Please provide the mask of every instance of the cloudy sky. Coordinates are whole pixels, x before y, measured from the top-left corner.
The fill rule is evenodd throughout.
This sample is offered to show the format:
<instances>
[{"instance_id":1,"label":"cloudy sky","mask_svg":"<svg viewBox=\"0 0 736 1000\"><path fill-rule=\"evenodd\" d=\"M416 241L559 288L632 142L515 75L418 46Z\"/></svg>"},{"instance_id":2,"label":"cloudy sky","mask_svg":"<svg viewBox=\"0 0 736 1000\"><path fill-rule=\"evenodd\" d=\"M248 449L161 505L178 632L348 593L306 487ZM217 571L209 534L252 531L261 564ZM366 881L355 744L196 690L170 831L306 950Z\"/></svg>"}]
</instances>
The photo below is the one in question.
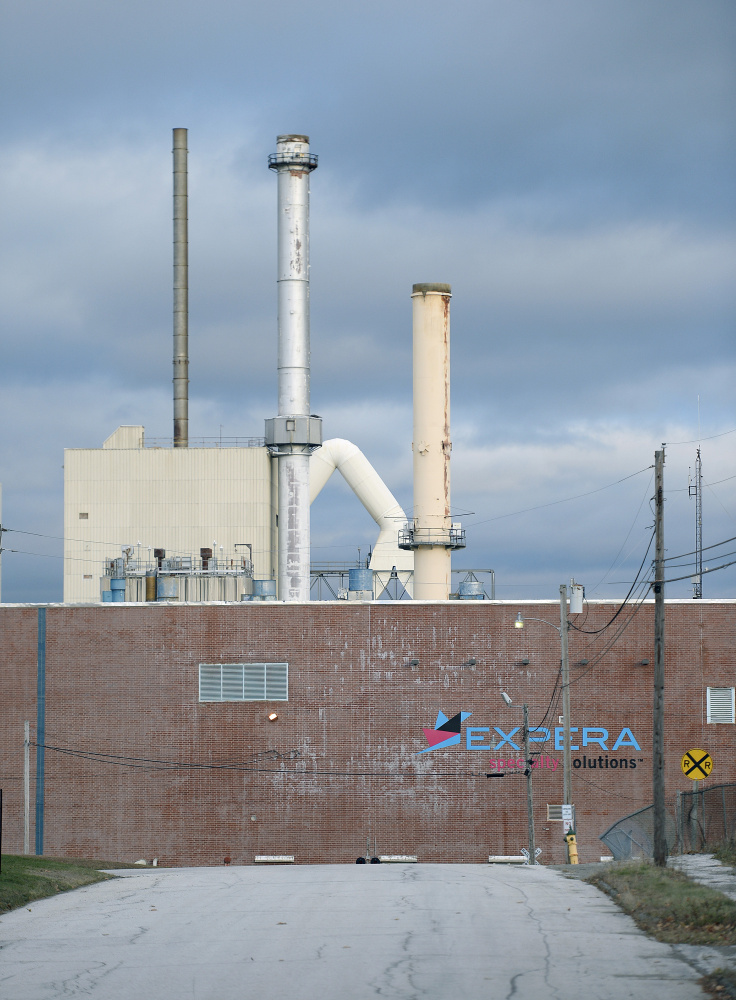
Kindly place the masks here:
<instances>
[{"instance_id":1,"label":"cloudy sky","mask_svg":"<svg viewBox=\"0 0 736 1000\"><path fill-rule=\"evenodd\" d=\"M665 532L669 556L694 549L695 511L687 486L701 439L705 546L736 536L736 406L734 125L736 13L732 0L424 0L378 0L367 6L324 0L270 4L225 0L6 0L0 28L2 225L0 399L3 527L2 596L5 601L58 601L62 588L63 448L96 447L121 423L144 423L147 438L171 438L171 129L190 129L190 437L258 436L276 408L275 176L265 166L279 133L307 133L321 165L312 176L312 409L324 418L325 437L346 437L362 448L407 510L411 508L411 285L436 280L452 284L452 502L469 540L455 567L495 568L499 598L553 598L573 575L592 597L622 597L644 555L650 534L653 452L667 441ZM330 483L313 507L313 560L352 560L376 539L375 524L341 484ZM704 597L736 597L734 566L704 579ZM732 544L707 552L706 565L727 562ZM686 580L668 587L668 597L692 595Z\"/></svg>"}]
</instances>

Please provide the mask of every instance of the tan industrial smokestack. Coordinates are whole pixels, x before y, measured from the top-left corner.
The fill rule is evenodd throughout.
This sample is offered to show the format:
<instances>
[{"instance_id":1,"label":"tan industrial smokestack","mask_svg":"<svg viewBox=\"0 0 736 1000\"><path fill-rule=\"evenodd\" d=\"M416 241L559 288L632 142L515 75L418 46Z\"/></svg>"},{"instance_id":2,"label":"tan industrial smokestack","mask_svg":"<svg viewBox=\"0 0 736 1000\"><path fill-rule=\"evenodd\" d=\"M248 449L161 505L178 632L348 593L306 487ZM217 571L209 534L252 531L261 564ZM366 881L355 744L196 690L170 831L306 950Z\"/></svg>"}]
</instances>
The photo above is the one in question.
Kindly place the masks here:
<instances>
[{"instance_id":1,"label":"tan industrial smokestack","mask_svg":"<svg viewBox=\"0 0 736 1000\"><path fill-rule=\"evenodd\" d=\"M174 128L173 133L173 278L174 292L173 315L173 392L174 414L174 447L188 447L188 247L187 192L187 128Z\"/></svg>"},{"instance_id":2,"label":"tan industrial smokestack","mask_svg":"<svg viewBox=\"0 0 736 1000\"><path fill-rule=\"evenodd\" d=\"M401 547L414 548L414 600L448 600L450 593L452 549L465 547L464 533L459 524L451 523L450 506L450 389L449 354L451 289L449 284L413 284L413 412L414 430L413 453L414 493L414 517L403 533Z\"/></svg>"}]
</instances>

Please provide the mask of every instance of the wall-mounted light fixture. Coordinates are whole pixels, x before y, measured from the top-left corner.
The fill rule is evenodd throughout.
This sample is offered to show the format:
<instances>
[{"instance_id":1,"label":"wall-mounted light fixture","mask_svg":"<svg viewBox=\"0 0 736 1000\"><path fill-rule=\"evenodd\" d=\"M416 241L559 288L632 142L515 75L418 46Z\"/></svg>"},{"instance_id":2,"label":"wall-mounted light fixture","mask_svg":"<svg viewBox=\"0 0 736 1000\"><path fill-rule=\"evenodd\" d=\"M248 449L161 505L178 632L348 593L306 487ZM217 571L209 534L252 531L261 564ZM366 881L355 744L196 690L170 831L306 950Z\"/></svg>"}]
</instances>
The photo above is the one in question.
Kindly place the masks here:
<instances>
[{"instance_id":1,"label":"wall-mounted light fixture","mask_svg":"<svg viewBox=\"0 0 736 1000\"><path fill-rule=\"evenodd\" d=\"M274 712L269 713L268 718L269 721L276 721L278 718L278 713L274 711Z\"/></svg>"},{"instance_id":2,"label":"wall-mounted light fixture","mask_svg":"<svg viewBox=\"0 0 736 1000\"><path fill-rule=\"evenodd\" d=\"M524 622L522 612L518 612L516 619L514 623L514 627L520 629L524 628Z\"/></svg>"},{"instance_id":3,"label":"wall-mounted light fixture","mask_svg":"<svg viewBox=\"0 0 736 1000\"><path fill-rule=\"evenodd\" d=\"M415 667L419 665L420 660L415 658L408 661L408 662L404 664L404 667L408 668Z\"/></svg>"},{"instance_id":4,"label":"wall-mounted light fixture","mask_svg":"<svg viewBox=\"0 0 736 1000\"><path fill-rule=\"evenodd\" d=\"M529 665L530 661L528 657L524 657L519 661L521 665L525 666Z\"/></svg>"},{"instance_id":5,"label":"wall-mounted light fixture","mask_svg":"<svg viewBox=\"0 0 736 1000\"><path fill-rule=\"evenodd\" d=\"M648 660L650 659L643 659L639 661L639 665L642 666L648 666L650 661Z\"/></svg>"},{"instance_id":6,"label":"wall-mounted light fixture","mask_svg":"<svg viewBox=\"0 0 736 1000\"><path fill-rule=\"evenodd\" d=\"M475 657L470 657L461 665L464 667L471 667L476 665L477 661Z\"/></svg>"},{"instance_id":7,"label":"wall-mounted light fixture","mask_svg":"<svg viewBox=\"0 0 736 1000\"><path fill-rule=\"evenodd\" d=\"M578 664L580 666L586 666L590 663L588 659L581 659Z\"/></svg>"}]
</instances>

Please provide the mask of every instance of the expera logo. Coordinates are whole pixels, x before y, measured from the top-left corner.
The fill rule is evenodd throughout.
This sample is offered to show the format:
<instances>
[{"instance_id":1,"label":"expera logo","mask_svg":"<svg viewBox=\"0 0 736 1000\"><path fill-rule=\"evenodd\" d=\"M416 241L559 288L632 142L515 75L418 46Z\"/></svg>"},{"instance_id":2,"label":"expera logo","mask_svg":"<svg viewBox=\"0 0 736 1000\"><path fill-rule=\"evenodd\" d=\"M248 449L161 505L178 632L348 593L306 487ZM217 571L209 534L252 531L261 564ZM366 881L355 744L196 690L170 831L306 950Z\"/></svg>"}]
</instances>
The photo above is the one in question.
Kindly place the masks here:
<instances>
[{"instance_id":1,"label":"expera logo","mask_svg":"<svg viewBox=\"0 0 736 1000\"><path fill-rule=\"evenodd\" d=\"M449 719L442 711L438 711L437 717L434 729L422 728L426 738L430 745L418 753L426 753L434 750L444 748L461 743L461 725L464 720L470 717L473 713L461 712Z\"/></svg>"},{"instance_id":2,"label":"expera logo","mask_svg":"<svg viewBox=\"0 0 736 1000\"><path fill-rule=\"evenodd\" d=\"M626 752L627 748L641 752L641 748L630 727L623 727L616 736L605 727L571 726L570 731L573 738L579 740L579 744L571 743L571 751L591 752L587 749L595 745L597 752ZM492 732L490 726L468 726L465 733L464 749L503 751L507 754L520 751L523 738L520 726L512 727L508 732L498 726L494 726ZM461 724L473 714L461 711L449 719L443 712L439 710L434 729L422 728L429 747L416 753L421 754L462 744ZM563 727L532 726L529 731L529 741L533 744L544 744L551 740L555 751L563 750ZM586 767L586 757L579 766Z\"/></svg>"}]
</instances>

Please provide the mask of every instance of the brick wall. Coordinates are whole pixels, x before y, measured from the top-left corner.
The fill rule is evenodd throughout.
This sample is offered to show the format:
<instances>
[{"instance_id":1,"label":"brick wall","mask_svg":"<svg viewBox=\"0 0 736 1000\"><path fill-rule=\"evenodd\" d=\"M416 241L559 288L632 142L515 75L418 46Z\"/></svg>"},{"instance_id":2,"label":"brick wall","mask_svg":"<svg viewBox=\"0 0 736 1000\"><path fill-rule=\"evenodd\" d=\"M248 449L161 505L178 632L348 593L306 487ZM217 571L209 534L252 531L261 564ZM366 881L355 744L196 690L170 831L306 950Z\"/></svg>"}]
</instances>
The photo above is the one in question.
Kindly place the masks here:
<instances>
[{"instance_id":1,"label":"brick wall","mask_svg":"<svg viewBox=\"0 0 736 1000\"><path fill-rule=\"evenodd\" d=\"M562 800L562 753L553 743L562 704L554 696L560 656L557 630L530 618L559 622L557 603L501 604L478 602L360 604L337 602L308 604L48 606L47 612L44 853L126 860L158 857L161 864L250 864L256 854L293 854L298 862L351 862L375 846L380 854L415 854L423 861L483 862L489 854L517 854L526 843L526 782L519 774L489 781L490 761L520 758L507 741L500 750L467 749L468 738L482 748L496 726L520 746L521 705L528 702L531 724L552 730L534 773L535 831L545 864L564 861L561 824L546 821L546 804ZM629 610L600 635L570 631L571 699L574 750L572 780L582 862L608 852L598 837L614 821L651 803L651 724L654 605L646 603L623 630ZM667 603L666 708L667 803L673 812L675 791L693 788L679 770L682 754L695 746L711 751L716 767L706 785L736 780L734 725L706 725L706 686L734 686L736 602L686 601ZM37 608L0 606L3 641L0 653L0 761L4 799L3 851L20 853L23 843L22 798L23 720L29 718L34 741L37 716ZM289 702L198 703L198 665L202 663L288 661ZM417 755L427 744L421 728L433 728L440 709L448 717L468 711L460 745ZM592 633L613 618L616 603L591 604L575 623ZM512 626L519 609L528 621L523 631ZM35 747L31 760L31 798L35 795ZM509 709L499 697L502 689L515 701ZM32 800L31 849L35 838ZM622 746L612 747L625 728Z\"/></svg>"}]
</instances>

